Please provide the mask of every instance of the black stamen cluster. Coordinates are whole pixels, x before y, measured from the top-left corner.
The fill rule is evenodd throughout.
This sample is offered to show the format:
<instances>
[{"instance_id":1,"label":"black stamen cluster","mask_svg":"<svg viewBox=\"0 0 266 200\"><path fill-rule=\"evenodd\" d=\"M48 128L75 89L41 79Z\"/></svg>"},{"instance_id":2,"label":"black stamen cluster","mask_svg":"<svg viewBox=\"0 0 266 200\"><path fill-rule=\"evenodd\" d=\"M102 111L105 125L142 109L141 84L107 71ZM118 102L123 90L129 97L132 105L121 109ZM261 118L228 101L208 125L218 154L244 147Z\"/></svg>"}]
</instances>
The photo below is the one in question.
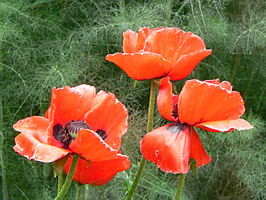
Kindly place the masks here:
<instances>
[{"instance_id":1,"label":"black stamen cluster","mask_svg":"<svg viewBox=\"0 0 266 200\"><path fill-rule=\"evenodd\" d=\"M59 123L54 126L53 129L53 136L54 136L56 140L60 141L63 145L63 148L67 149L72 141L73 140L77 137L77 134L80 130L85 129L91 129L89 125L85 122L81 120L73 120L69 122L63 127L60 123ZM96 132L104 141L107 137L106 131L102 130L103 129L98 129Z\"/></svg>"},{"instance_id":2,"label":"black stamen cluster","mask_svg":"<svg viewBox=\"0 0 266 200\"><path fill-rule=\"evenodd\" d=\"M176 119L178 116L178 105L176 104L173 105L172 116Z\"/></svg>"},{"instance_id":3,"label":"black stamen cluster","mask_svg":"<svg viewBox=\"0 0 266 200\"><path fill-rule=\"evenodd\" d=\"M107 136L106 131L102 130L103 129L99 129L95 131L97 132L96 133L104 140L108 137Z\"/></svg>"}]
</instances>

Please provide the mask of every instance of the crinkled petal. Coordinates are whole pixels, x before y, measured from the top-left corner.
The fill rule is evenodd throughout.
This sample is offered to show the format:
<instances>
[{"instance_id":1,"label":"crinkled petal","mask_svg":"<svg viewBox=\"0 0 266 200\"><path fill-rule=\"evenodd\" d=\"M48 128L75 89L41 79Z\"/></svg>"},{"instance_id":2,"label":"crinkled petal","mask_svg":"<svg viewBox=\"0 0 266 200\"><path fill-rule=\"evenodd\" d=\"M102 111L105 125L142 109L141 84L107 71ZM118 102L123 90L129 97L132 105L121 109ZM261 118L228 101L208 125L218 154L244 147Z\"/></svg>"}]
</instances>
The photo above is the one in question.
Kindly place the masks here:
<instances>
[{"instance_id":1,"label":"crinkled petal","mask_svg":"<svg viewBox=\"0 0 266 200\"><path fill-rule=\"evenodd\" d=\"M145 28L140 28L138 32L138 39L137 44L135 50L135 52L141 51L145 51L144 50L146 44L146 41L149 35L154 32L162 29L166 29L163 27L162 27L150 29L147 27L143 27Z\"/></svg>"},{"instance_id":2,"label":"crinkled petal","mask_svg":"<svg viewBox=\"0 0 266 200\"><path fill-rule=\"evenodd\" d=\"M239 130L239 131L243 130L247 130L253 128L253 124L252 126L250 123L243 119L238 119L234 120L227 120L217 121L213 121L197 124L196 127L212 132L229 132L235 129Z\"/></svg>"},{"instance_id":3,"label":"crinkled petal","mask_svg":"<svg viewBox=\"0 0 266 200\"><path fill-rule=\"evenodd\" d=\"M141 152L146 160L148 160L156 164L158 168L165 172L176 173L187 173L189 168L190 143L189 126L185 125L181 131L179 126L173 123L158 128L146 134L140 142L141 146Z\"/></svg>"},{"instance_id":4,"label":"crinkled petal","mask_svg":"<svg viewBox=\"0 0 266 200\"><path fill-rule=\"evenodd\" d=\"M169 73L168 76L170 76L172 81L179 80L181 80L187 77L200 62L201 61L206 57L210 55L212 51L204 49L205 50L201 50L187 54L186 54L182 56L174 63L173 64Z\"/></svg>"},{"instance_id":5,"label":"crinkled petal","mask_svg":"<svg viewBox=\"0 0 266 200\"><path fill-rule=\"evenodd\" d=\"M45 117L37 116L33 116L31 117L30 117L20 120L13 125L13 128L17 131L27 133L32 135L41 142L46 143L48 142L48 131L49 121Z\"/></svg>"},{"instance_id":6,"label":"crinkled petal","mask_svg":"<svg viewBox=\"0 0 266 200\"><path fill-rule=\"evenodd\" d=\"M51 104L51 108L53 125L59 123L63 126L68 122L72 120L83 120L84 118L85 113L89 111L90 110L92 101L96 94L96 90L95 87L87 85L80 85L76 87L70 87L66 86L62 88L57 89L53 87L52 93Z\"/></svg>"},{"instance_id":7,"label":"crinkled petal","mask_svg":"<svg viewBox=\"0 0 266 200\"><path fill-rule=\"evenodd\" d=\"M105 142L114 148L119 149L121 141L121 136L127 131L128 123L127 121L128 117L128 113L126 108L121 102L116 99L115 95L111 93L107 93L103 91L100 91L93 100L92 105L92 109L85 115L85 120L94 131L100 130L104 130L107 136Z\"/></svg>"},{"instance_id":8,"label":"crinkled petal","mask_svg":"<svg viewBox=\"0 0 266 200\"><path fill-rule=\"evenodd\" d=\"M114 159L118 156L117 155L118 151L113 149L107 144L102 139L98 134L91 130L85 129L78 131L78 136L73 140L69 146L69 150L70 149L77 154L83 157L87 160L92 161L98 161Z\"/></svg>"},{"instance_id":9,"label":"crinkled petal","mask_svg":"<svg viewBox=\"0 0 266 200\"><path fill-rule=\"evenodd\" d=\"M200 139L200 138L192 126L191 129L191 135L190 152L190 158L193 158L196 162L196 166L197 168L203 165L205 165L211 162L211 158L207 153L205 150L203 145Z\"/></svg>"},{"instance_id":10,"label":"crinkled petal","mask_svg":"<svg viewBox=\"0 0 266 200\"><path fill-rule=\"evenodd\" d=\"M130 165L130 162L127 156L124 156L120 154L119 153L116 159L94 162L89 162L83 159L79 159L73 179L78 182L84 184L98 185L102 185L108 182L109 181L119 172L129 169ZM72 160L72 155L68 160L65 166L65 172L68 173Z\"/></svg>"},{"instance_id":11,"label":"crinkled petal","mask_svg":"<svg viewBox=\"0 0 266 200\"><path fill-rule=\"evenodd\" d=\"M21 133L15 138L15 142L16 144L13 148L16 152L30 160L32 159L38 161L48 163L53 162L67 155L69 152L68 150L60 148L50 145L43 143L37 138L34 137L34 135L28 132L24 132L26 133Z\"/></svg>"},{"instance_id":12,"label":"crinkled petal","mask_svg":"<svg viewBox=\"0 0 266 200\"><path fill-rule=\"evenodd\" d=\"M145 46L145 42L147 37L149 33L149 28L145 27L144 28L140 28L138 32L138 37L135 49L135 52L137 52L141 50L143 51Z\"/></svg>"},{"instance_id":13,"label":"crinkled petal","mask_svg":"<svg viewBox=\"0 0 266 200\"><path fill-rule=\"evenodd\" d=\"M145 51L153 52L157 53L161 55L166 59L172 62L174 62L177 58L179 56L179 52L178 52L183 43L185 38L186 38L186 33L177 28L163 28L152 32L148 37L146 41Z\"/></svg>"},{"instance_id":14,"label":"crinkled petal","mask_svg":"<svg viewBox=\"0 0 266 200\"><path fill-rule=\"evenodd\" d=\"M180 49L179 50L179 57L183 55L184 55L201 50L205 50L206 48L206 47L203 40L198 36L190 32L186 33L184 33L185 35L183 42Z\"/></svg>"},{"instance_id":15,"label":"crinkled petal","mask_svg":"<svg viewBox=\"0 0 266 200\"><path fill-rule=\"evenodd\" d=\"M224 88L229 91L232 91L232 87L233 88L230 82L226 81L222 81L220 84L220 86Z\"/></svg>"},{"instance_id":16,"label":"crinkled petal","mask_svg":"<svg viewBox=\"0 0 266 200\"><path fill-rule=\"evenodd\" d=\"M232 86L230 82L226 81L220 82L220 80L219 79L215 79L213 80L205 80L205 82L206 82L218 85L221 87L226 89L227 90L232 91Z\"/></svg>"},{"instance_id":17,"label":"crinkled petal","mask_svg":"<svg viewBox=\"0 0 266 200\"><path fill-rule=\"evenodd\" d=\"M138 34L134 31L130 30L128 30L123 33L123 52L128 53L134 53L138 38Z\"/></svg>"},{"instance_id":18,"label":"crinkled petal","mask_svg":"<svg viewBox=\"0 0 266 200\"><path fill-rule=\"evenodd\" d=\"M120 53L110 54L106 56L106 60L107 60L114 63L124 71L127 75L133 79L138 80L144 80L157 78L165 76L169 72L170 68L170 62L162 57L161 55L155 53L149 52L139 52L137 53Z\"/></svg>"},{"instance_id":19,"label":"crinkled petal","mask_svg":"<svg viewBox=\"0 0 266 200\"><path fill-rule=\"evenodd\" d=\"M219 85L197 80L188 80L185 84L179 96L178 111L179 119L182 123L186 123L191 125L195 125L201 123L213 121L230 120L234 120L239 118L243 114L245 110L244 106L244 102L239 92L231 91L224 88Z\"/></svg>"},{"instance_id":20,"label":"crinkled petal","mask_svg":"<svg viewBox=\"0 0 266 200\"><path fill-rule=\"evenodd\" d=\"M159 91L157 98L157 101L158 109L161 115L166 119L170 121L177 121L178 119L179 118L173 116L174 112L178 113L177 112L177 104L178 100L177 96L173 95L172 90L172 85L170 81L170 77L165 77L160 80ZM173 100L176 99L175 101Z\"/></svg>"}]
</instances>

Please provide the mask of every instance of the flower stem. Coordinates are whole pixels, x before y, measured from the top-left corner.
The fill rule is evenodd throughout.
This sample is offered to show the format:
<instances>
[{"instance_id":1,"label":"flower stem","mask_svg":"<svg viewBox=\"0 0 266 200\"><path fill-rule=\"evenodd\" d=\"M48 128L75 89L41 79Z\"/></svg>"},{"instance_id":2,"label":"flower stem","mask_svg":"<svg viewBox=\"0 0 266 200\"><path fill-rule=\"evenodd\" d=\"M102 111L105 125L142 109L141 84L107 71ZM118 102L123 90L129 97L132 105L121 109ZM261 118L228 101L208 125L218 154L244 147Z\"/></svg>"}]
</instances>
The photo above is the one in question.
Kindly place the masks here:
<instances>
[{"instance_id":1,"label":"flower stem","mask_svg":"<svg viewBox=\"0 0 266 200\"><path fill-rule=\"evenodd\" d=\"M57 193L58 195L63 185L63 172L61 171L58 175L58 189Z\"/></svg>"},{"instance_id":2,"label":"flower stem","mask_svg":"<svg viewBox=\"0 0 266 200\"><path fill-rule=\"evenodd\" d=\"M153 128L154 114L155 102L155 98L156 92L158 85L156 81L157 80L151 80L150 96L149 103L148 116L147 129L147 133L151 131ZM139 166L137 171L132 185L127 195L127 198L125 199L129 200L133 199L133 196L137 188L142 172L146 163L146 161L142 155L139 165Z\"/></svg>"},{"instance_id":3,"label":"flower stem","mask_svg":"<svg viewBox=\"0 0 266 200\"><path fill-rule=\"evenodd\" d=\"M187 175L183 174L179 174L179 176L177 188L175 195L173 199L174 200L181 200L182 196L183 189L185 181L185 176Z\"/></svg>"},{"instance_id":4,"label":"flower stem","mask_svg":"<svg viewBox=\"0 0 266 200\"><path fill-rule=\"evenodd\" d=\"M72 163L69 171L64 184L54 200L62 200L69 189L70 186L73 178L77 163L78 159L78 156L77 155L73 155Z\"/></svg>"}]
</instances>

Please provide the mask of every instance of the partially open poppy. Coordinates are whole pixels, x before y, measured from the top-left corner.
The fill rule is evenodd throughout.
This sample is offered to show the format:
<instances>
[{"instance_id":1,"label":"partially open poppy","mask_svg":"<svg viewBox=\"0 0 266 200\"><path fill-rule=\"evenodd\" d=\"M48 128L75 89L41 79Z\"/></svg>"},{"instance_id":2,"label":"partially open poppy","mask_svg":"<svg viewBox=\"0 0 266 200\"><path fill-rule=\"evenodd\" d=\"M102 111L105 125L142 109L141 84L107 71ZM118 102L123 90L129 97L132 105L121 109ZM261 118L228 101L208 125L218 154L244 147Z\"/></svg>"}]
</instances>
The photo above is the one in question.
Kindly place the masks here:
<instances>
[{"instance_id":1,"label":"partially open poppy","mask_svg":"<svg viewBox=\"0 0 266 200\"><path fill-rule=\"evenodd\" d=\"M206 49L204 42L200 37L190 32L185 32L177 28L166 28L165 27L152 29L146 28L140 28L139 33L129 30L123 33L123 49L124 53L120 53L110 54L106 56L106 60L114 63L127 73L127 75L133 79L140 80L145 80L168 76L173 80L180 80L186 78L198 64L202 60L206 57L211 54L211 50Z\"/></svg>"},{"instance_id":2,"label":"partially open poppy","mask_svg":"<svg viewBox=\"0 0 266 200\"><path fill-rule=\"evenodd\" d=\"M253 126L240 117L244 112L244 102L239 92L232 91L231 83L224 81L220 83L219 79L207 81L191 80L187 80L179 96L172 93L172 85L168 76L160 80L159 93L157 99L158 109L162 116L168 120L176 122L158 128L145 135L141 142L141 152L146 159L156 164L162 170L166 172L177 173L187 173L189 168L189 159L195 159L197 168L210 162L211 158L206 152L199 137L193 127L197 127L212 132L229 132L235 129L240 130L244 130L253 128Z\"/></svg>"},{"instance_id":3,"label":"partially open poppy","mask_svg":"<svg viewBox=\"0 0 266 200\"><path fill-rule=\"evenodd\" d=\"M121 137L127 130L127 111L123 104L117 100L113 94L102 91L96 93L95 87L87 85L82 85L72 88L67 86L59 89L53 88L50 106L46 113L46 117L36 116L30 117L20 120L12 127L21 133L15 139L15 143L14 150L27 158L42 162L53 162L71 153L78 154L80 157L74 177L75 180L81 183L92 184L103 184L110 180L116 173L128 169L130 165L128 157L120 154ZM70 156L65 167L65 171L68 172L68 164L72 161ZM101 168L93 167L101 162ZM84 177L78 176L77 174L88 174Z\"/></svg>"}]
</instances>

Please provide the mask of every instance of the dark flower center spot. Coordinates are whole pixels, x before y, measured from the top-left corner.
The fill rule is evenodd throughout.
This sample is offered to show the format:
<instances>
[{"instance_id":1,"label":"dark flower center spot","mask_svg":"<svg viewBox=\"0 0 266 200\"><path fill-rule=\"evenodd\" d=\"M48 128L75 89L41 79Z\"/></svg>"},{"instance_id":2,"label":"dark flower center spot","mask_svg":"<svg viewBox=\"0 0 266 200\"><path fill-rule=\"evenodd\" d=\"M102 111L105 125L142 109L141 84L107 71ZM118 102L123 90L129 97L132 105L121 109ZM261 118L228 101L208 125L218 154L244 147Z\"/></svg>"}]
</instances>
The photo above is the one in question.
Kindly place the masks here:
<instances>
[{"instance_id":1,"label":"dark flower center spot","mask_svg":"<svg viewBox=\"0 0 266 200\"><path fill-rule=\"evenodd\" d=\"M97 132L96 133L104 140L108 137L107 136L106 131L102 130L103 129L99 129L95 131Z\"/></svg>"},{"instance_id":2,"label":"dark flower center spot","mask_svg":"<svg viewBox=\"0 0 266 200\"><path fill-rule=\"evenodd\" d=\"M91 129L90 126L83 121L79 120L75 121L73 120L69 122L63 127L61 124L56 124L53 128L53 136L64 145L62 147L67 149L72 140L77 137L77 134L80 130L85 129Z\"/></svg>"},{"instance_id":3,"label":"dark flower center spot","mask_svg":"<svg viewBox=\"0 0 266 200\"><path fill-rule=\"evenodd\" d=\"M178 116L178 105L176 104L173 105L172 116L176 119Z\"/></svg>"},{"instance_id":4,"label":"dark flower center spot","mask_svg":"<svg viewBox=\"0 0 266 200\"><path fill-rule=\"evenodd\" d=\"M169 132L178 134L179 132L183 131L185 124L177 123L175 123L167 127L167 129Z\"/></svg>"},{"instance_id":5,"label":"dark flower center spot","mask_svg":"<svg viewBox=\"0 0 266 200\"><path fill-rule=\"evenodd\" d=\"M69 122L64 126L63 126L59 123L54 126L53 129L53 136L54 136L56 140L60 141L63 145L63 148L67 149L72 141L76 138L79 131L83 129L91 129L89 125L85 122L81 120L73 120ZM107 137L106 131L102 130L103 129L98 129L96 132L104 141Z\"/></svg>"}]
</instances>

